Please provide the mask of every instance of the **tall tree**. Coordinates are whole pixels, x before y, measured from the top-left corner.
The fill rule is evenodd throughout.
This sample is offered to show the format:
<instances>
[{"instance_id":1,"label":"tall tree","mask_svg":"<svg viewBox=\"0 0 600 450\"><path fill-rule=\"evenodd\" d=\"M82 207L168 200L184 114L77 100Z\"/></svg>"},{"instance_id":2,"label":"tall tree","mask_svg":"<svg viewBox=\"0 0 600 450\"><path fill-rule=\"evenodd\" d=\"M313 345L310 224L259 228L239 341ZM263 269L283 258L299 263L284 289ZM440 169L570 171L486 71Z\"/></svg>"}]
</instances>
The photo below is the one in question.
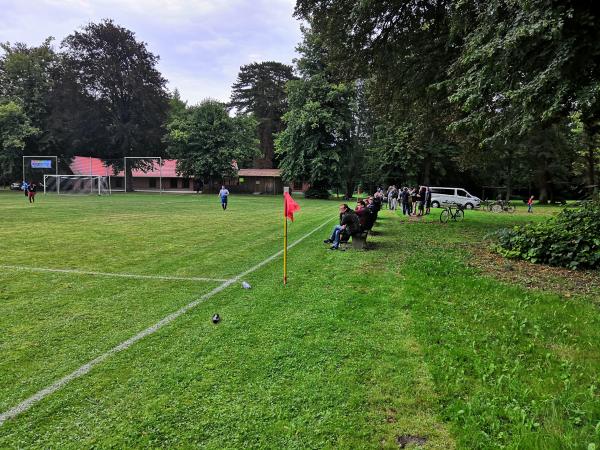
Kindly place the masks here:
<instances>
[{"instance_id":1,"label":"tall tree","mask_svg":"<svg viewBox=\"0 0 600 450\"><path fill-rule=\"evenodd\" d=\"M65 63L79 90L80 94L93 100L94 109L100 113L102 127L91 131L101 133L93 139L86 135L90 130L80 130L83 135L79 142L96 142L95 153L105 159L116 158L115 169L120 169L123 156L161 156L164 150L162 139L169 106L167 92L165 88L166 81L157 69L158 58L148 50L145 43L137 41L134 33L115 24L110 20L105 20L99 23L92 23L69 36L62 43L65 55ZM131 171L134 166L145 168L144 162L139 161L127 166L126 177L131 178ZM131 187L133 183L127 181L127 186Z\"/></svg>"},{"instance_id":2,"label":"tall tree","mask_svg":"<svg viewBox=\"0 0 600 450\"><path fill-rule=\"evenodd\" d=\"M368 88L366 93L375 124L368 154L386 163L381 166L383 182L396 182L402 176L408 181L428 184L446 171L450 162L457 171L461 168L453 162L458 149L454 138L447 132L447 127L457 115L456 108L449 103L446 82L446 72L455 59L460 48L453 38L448 15L450 4L449 0L418 0L414 2L374 1L355 2L344 0L331 1L298 0L296 13L311 24L316 39L320 40L323 58L327 61L327 69L336 77L345 80L366 79Z\"/></svg>"},{"instance_id":3,"label":"tall tree","mask_svg":"<svg viewBox=\"0 0 600 450\"><path fill-rule=\"evenodd\" d=\"M277 136L276 149L281 158L280 167L285 181L300 180L311 183L311 190L306 195L320 197L328 197L328 189L342 185L345 177L344 170L354 160L351 156L356 148L353 138L354 127L355 95L354 82L349 84L337 82L325 71L320 69L327 64L322 59L321 48L318 40L314 39L309 29L304 29L304 42L299 47L302 56L297 62L302 78L288 82L287 87L289 110L284 116L286 128Z\"/></svg>"},{"instance_id":4,"label":"tall tree","mask_svg":"<svg viewBox=\"0 0 600 450\"><path fill-rule=\"evenodd\" d=\"M168 154L177 160L177 171L184 176L199 179L206 183L220 181L225 177L237 175L237 168L233 165L234 160L240 164L250 161L255 157L258 151L255 135L256 121L251 115L239 115L235 117L230 117L225 104L211 100L206 100L198 105L187 108L184 113L172 117L167 126L167 134L165 140L168 145Z\"/></svg>"},{"instance_id":5,"label":"tall tree","mask_svg":"<svg viewBox=\"0 0 600 450\"><path fill-rule=\"evenodd\" d=\"M51 123L52 109L50 99L55 83L55 72L59 59L52 46L52 38L48 38L39 46L30 47L21 43L12 44L6 43L0 43L0 49L3 53L0 57L0 99L15 102L19 104L33 127L37 128L39 132L28 136L25 143L26 152L30 154L51 154L62 153L63 147L57 142Z\"/></svg>"},{"instance_id":6,"label":"tall tree","mask_svg":"<svg viewBox=\"0 0 600 450\"><path fill-rule=\"evenodd\" d=\"M315 196L327 197L327 190L337 185L342 177L344 155L348 153L352 144L351 138L352 122L352 89L348 85L328 83L323 76L318 75L307 79L289 81L288 90L290 109L283 117L287 128L280 133L276 141L277 150L282 157L280 165L283 179L287 181L300 180L310 183Z\"/></svg>"},{"instance_id":7,"label":"tall tree","mask_svg":"<svg viewBox=\"0 0 600 450\"><path fill-rule=\"evenodd\" d=\"M282 116L287 111L287 99L285 89L286 83L294 78L292 67L278 62L269 61L260 63L254 63L242 66L232 89L230 106L243 113L251 113L258 119L258 133L260 140L261 157L254 163L260 167L271 168L276 163L274 149L274 135L280 132L283 128Z\"/></svg>"},{"instance_id":8,"label":"tall tree","mask_svg":"<svg viewBox=\"0 0 600 450\"><path fill-rule=\"evenodd\" d=\"M27 140L37 135L40 131L31 125L30 121L19 104L12 102L0 103L0 183L20 180L21 159Z\"/></svg>"}]
</instances>

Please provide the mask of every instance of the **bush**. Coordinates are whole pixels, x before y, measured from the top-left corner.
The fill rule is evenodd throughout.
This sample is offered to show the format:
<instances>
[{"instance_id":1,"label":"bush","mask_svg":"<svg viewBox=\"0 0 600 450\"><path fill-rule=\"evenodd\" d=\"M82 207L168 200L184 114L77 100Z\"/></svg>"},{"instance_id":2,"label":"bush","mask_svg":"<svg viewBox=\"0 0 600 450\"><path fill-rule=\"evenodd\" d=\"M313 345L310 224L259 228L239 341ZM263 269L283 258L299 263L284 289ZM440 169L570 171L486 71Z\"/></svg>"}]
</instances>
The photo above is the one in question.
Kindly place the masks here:
<instances>
[{"instance_id":1,"label":"bush","mask_svg":"<svg viewBox=\"0 0 600 450\"><path fill-rule=\"evenodd\" d=\"M322 199L328 199L330 195L328 190L324 188L316 187L311 186L305 193L305 198Z\"/></svg>"},{"instance_id":2,"label":"bush","mask_svg":"<svg viewBox=\"0 0 600 450\"><path fill-rule=\"evenodd\" d=\"M557 216L543 223L515 227L511 229L504 229L496 233L497 243L495 249L505 257L525 259L531 262L567 267L573 269L600 269L600 201L586 202L580 209L565 209Z\"/></svg>"}]
</instances>

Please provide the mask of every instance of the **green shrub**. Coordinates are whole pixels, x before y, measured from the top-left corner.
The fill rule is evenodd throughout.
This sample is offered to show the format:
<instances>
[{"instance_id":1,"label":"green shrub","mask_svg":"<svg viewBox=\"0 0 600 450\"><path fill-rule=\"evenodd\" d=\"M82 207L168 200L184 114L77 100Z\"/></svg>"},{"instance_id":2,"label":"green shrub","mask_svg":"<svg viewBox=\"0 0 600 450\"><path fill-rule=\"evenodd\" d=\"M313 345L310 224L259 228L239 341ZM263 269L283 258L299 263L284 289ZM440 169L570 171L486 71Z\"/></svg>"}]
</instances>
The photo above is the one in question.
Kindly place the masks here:
<instances>
[{"instance_id":1,"label":"green shrub","mask_svg":"<svg viewBox=\"0 0 600 450\"><path fill-rule=\"evenodd\" d=\"M328 190L324 188L316 187L311 186L305 193L305 198L322 199L328 199L330 195L329 191Z\"/></svg>"},{"instance_id":2,"label":"green shrub","mask_svg":"<svg viewBox=\"0 0 600 450\"><path fill-rule=\"evenodd\" d=\"M534 263L540 263L577 269L600 269L600 201L586 202L580 209L565 209L557 216L543 223L515 227L511 229L504 229L496 233L497 243L494 248L502 255L507 257L524 259Z\"/></svg>"}]
</instances>

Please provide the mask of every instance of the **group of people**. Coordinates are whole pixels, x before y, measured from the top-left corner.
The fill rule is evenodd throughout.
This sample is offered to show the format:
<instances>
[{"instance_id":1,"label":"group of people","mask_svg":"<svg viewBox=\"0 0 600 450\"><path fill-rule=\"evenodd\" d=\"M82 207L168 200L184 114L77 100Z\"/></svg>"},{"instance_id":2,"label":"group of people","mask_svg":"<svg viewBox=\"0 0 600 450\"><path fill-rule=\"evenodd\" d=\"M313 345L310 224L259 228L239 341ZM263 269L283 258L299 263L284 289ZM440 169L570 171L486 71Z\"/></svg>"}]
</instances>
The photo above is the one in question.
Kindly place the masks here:
<instances>
[{"instance_id":1,"label":"group of people","mask_svg":"<svg viewBox=\"0 0 600 450\"><path fill-rule=\"evenodd\" d=\"M371 230L377 218L378 213L382 207L382 200L381 196L374 195L369 197L364 200L359 199L354 210L345 203L340 205L339 210L340 216L339 225L335 226L329 238L324 240L324 243L331 244L330 249L337 250L342 242L348 241L350 237L358 233Z\"/></svg>"},{"instance_id":2,"label":"group of people","mask_svg":"<svg viewBox=\"0 0 600 450\"><path fill-rule=\"evenodd\" d=\"M427 186L413 187L415 188L405 187L398 188L394 185L390 185L387 190L378 187L375 196L379 197L384 205L387 204L390 210L396 210L401 208L403 215L414 216L421 216L430 213L431 207L431 189Z\"/></svg>"},{"instance_id":3,"label":"group of people","mask_svg":"<svg viewBox=\"0 0 600 450\"><path fill-rule=\"evenodd\" d=\"M37 189L37 186L35 182L29 183L25 180L24 180L21 185L21 189L24 193L24 195L28 198L30 203L34 203L35 201L35 197Z\"/></svg>"},{"instance_id":4,"label":"group of people","mask_svg":"<svg viewBox=\"0 0 600 450\"><path fill-rule=\"evenodd\" d=\"M431 189L425 185L415 188L404 187L398 188L393 184L386 190L378 187L375 193L364 200L358 200L355 209L350 208L346 203L340 205L339 209L340 215L339 225L335 226L329 238L323 242L331 245L330 249L335 250L339 248L341 242L345 242L353 235L365 231L371 230L377 218L378 213L386 204L390 210L401 209L404 215L422 216L430 213L431 205Z\"/></svg>"}]
</instances>

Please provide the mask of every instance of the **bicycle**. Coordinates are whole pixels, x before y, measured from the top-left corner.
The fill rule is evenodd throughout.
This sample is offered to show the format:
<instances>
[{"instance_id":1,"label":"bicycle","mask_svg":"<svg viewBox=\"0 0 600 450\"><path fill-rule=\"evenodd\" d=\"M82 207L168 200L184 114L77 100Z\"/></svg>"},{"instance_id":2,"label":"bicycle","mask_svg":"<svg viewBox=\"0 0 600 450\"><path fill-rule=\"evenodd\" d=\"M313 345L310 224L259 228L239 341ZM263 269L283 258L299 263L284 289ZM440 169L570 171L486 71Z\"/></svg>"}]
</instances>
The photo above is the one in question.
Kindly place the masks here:
<instances>
[{"instance_id":1,"label":"bicycle","mask_svg":"<svg viewBox=\"0 0 600 450\"><path fill-rule=\"evenodd\" d=\"M464 207L459 204L454 203L445 205L440 215L440 223L447 223L451 217L455 221L462 221L464 218Z\"/></svg>"},{"instance_id":2,"label":"bicycle","mask_svg":"<svg viewBox=\"0 0 600 450\"><path fill-rule=\"evenodd\" d=\"M492 211L492 207L494 203L495 202L486 199L480 202L480 210L485 211Z\"/></svg>"},{"instance_id":3,"label":"bicycle","mask_svg":"<svg viewBox=\"0 0 600 450\"><path fill-rule=\"evenodd\" d=\"M495 213L506 212L510 213L514 213L516 209L516 207L509 201L501 200L497 200L491 207L491 211Z\"/></svg>"}]
</instances>

